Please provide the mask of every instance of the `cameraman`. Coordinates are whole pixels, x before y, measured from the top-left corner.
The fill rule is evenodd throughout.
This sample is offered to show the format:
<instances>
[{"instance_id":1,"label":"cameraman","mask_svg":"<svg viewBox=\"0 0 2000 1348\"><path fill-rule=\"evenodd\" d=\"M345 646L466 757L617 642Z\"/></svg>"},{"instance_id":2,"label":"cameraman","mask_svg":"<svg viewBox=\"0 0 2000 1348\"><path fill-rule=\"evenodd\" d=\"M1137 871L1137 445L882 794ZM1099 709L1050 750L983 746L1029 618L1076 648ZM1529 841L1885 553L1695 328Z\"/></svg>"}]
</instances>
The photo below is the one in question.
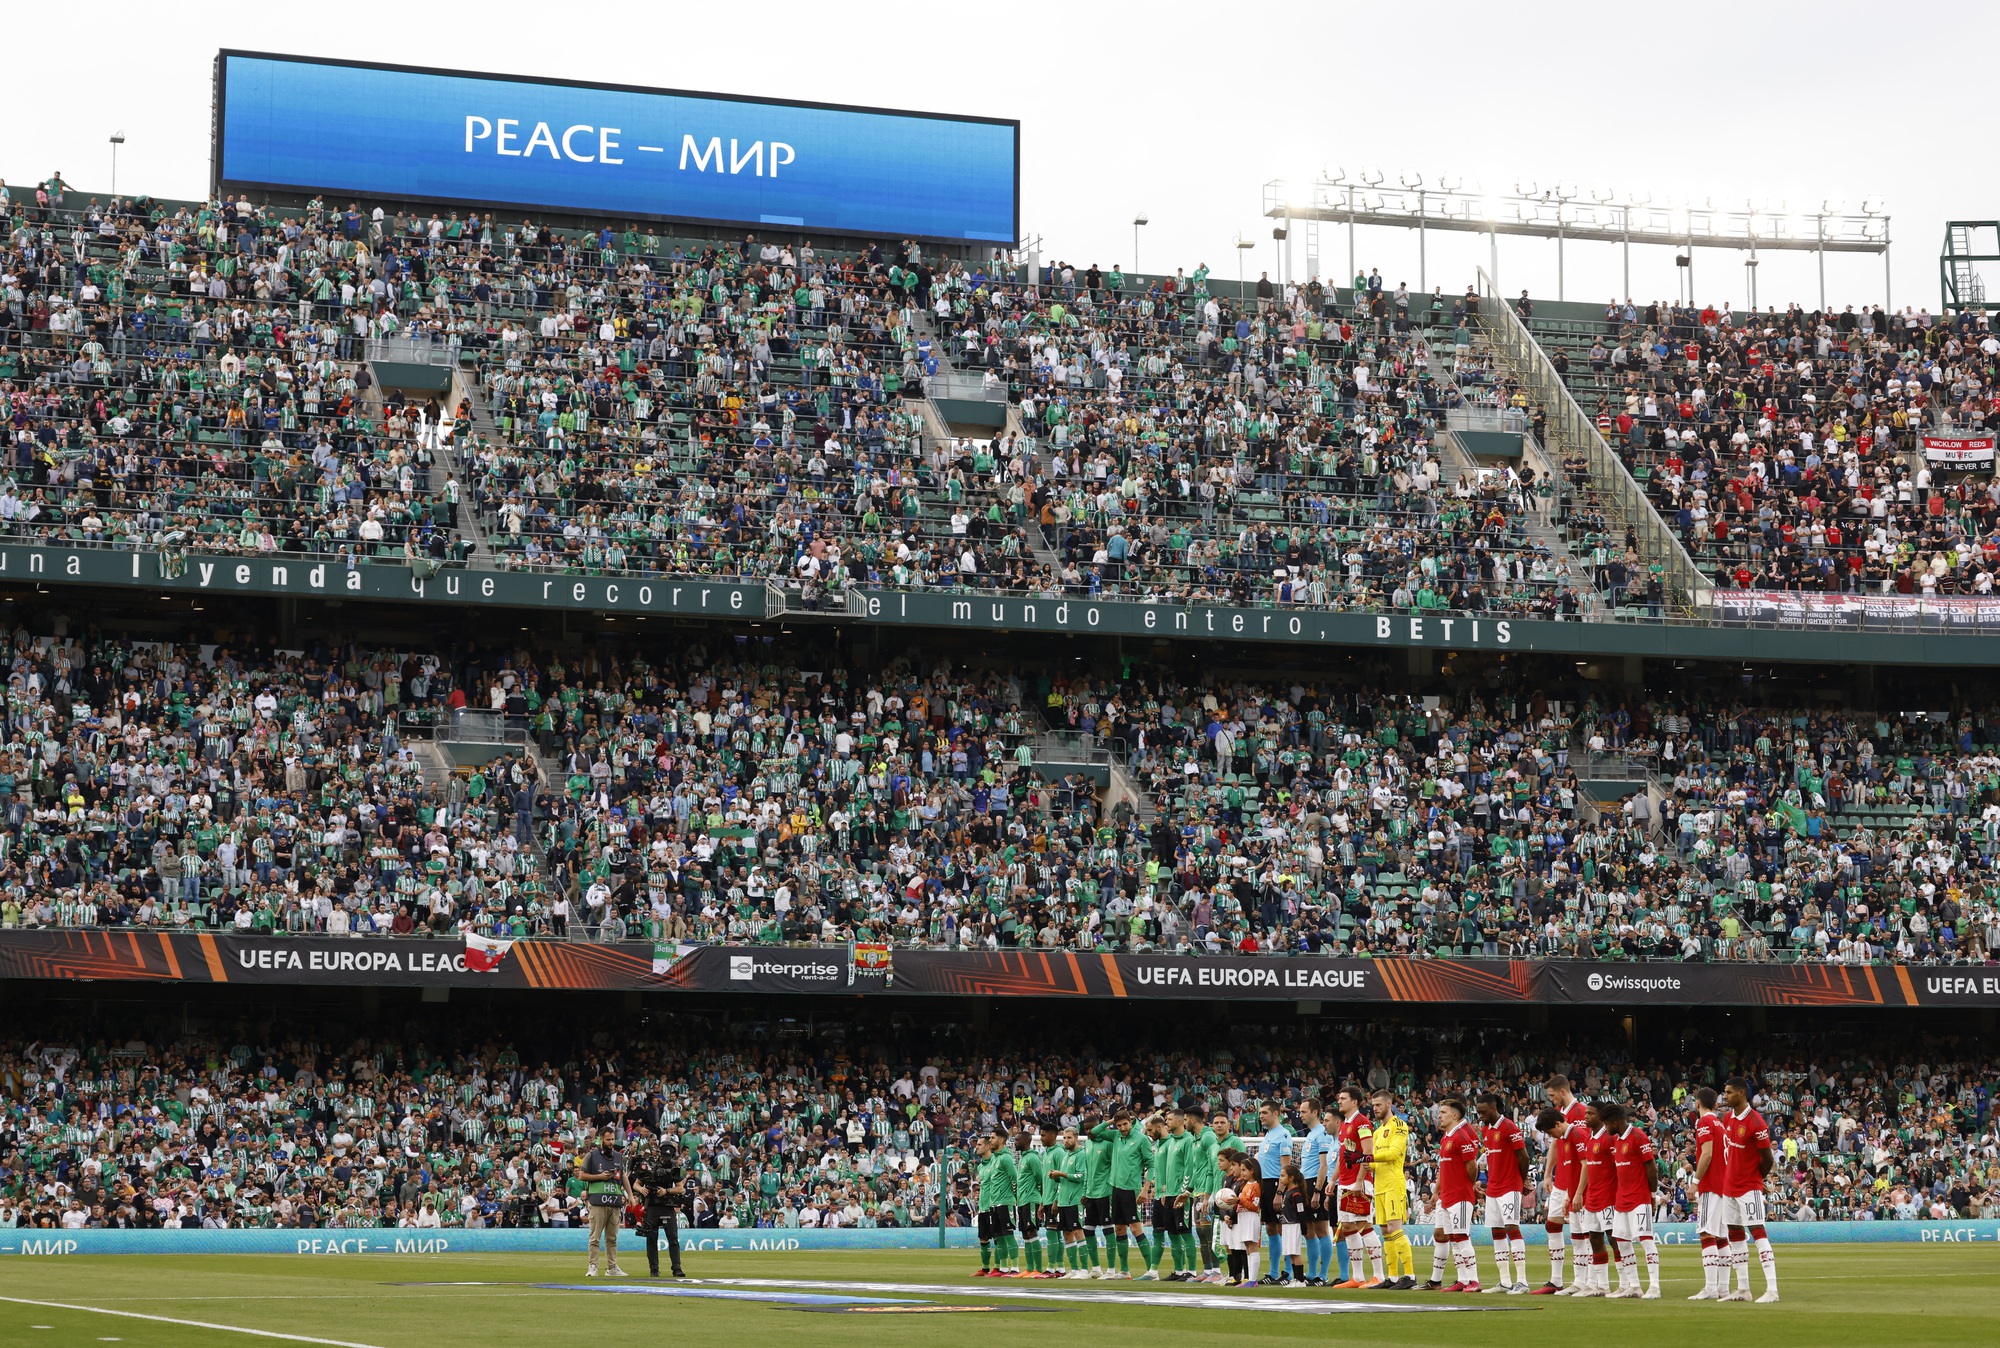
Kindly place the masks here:
<instances>
[{"instance_id":1,"label":"cameraman","mask_svg":"<svg viewBox=\"0 0 2000 1348\"><path fill-rule=\"evenodd\" d=\"M664 1234L670 1257L671 1277L686 1278L681 1261L678 1216L683 1207L692 1212L685 1170L676 1151L666 1143L651 1144L650 1154L633 1169L632 1186L644 1205L638 1231L643 1235L650 1276L660 1277L658 1240Z\"/></svg>"}]
</instances>

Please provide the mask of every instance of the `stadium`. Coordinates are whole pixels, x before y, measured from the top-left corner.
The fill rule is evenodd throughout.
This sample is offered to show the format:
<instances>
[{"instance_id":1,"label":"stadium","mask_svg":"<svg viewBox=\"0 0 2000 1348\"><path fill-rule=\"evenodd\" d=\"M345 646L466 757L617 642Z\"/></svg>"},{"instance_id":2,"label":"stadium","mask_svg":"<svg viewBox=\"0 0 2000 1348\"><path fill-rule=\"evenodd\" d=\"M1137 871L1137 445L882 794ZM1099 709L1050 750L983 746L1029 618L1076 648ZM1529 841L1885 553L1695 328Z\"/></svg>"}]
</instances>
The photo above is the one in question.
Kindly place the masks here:
<instances>
[{"instance_id":1,"label":"stadium","mask_svg":"<svg viewBox=\"0 0 2000 1348\"><path fill-rule=\"evenodd\" d=\"M1993 406L2000 357L1982 281L2000 226L1945 220L1937 309L1896 302L1884 203L1728 206L1331 166L1267 180L1228 266L1190 256L1104 266L1026 228L1041 122L992 116L981 85L888 80L841 101L538 76L532 48L490 72L204 44L202 69L159 63L148 98L210 105L206 183L0 179L0 645L8 671L0 783L0 1334L9 1343L531 1344L784 1333L803 1312L831 1343L915 1339L888 1316L987 1315L1116 1345L1178 1334L1406 1341L1413 1327L1506 1346L1568 1335L1740 1334L1760 1344L1987 1343L1999 1237L2000 507ZM1621 280L1608 303L1569 300L1571 267ZM1767 261L1815 302L1758 303ZM1683 286L1677 299L1632 298L1648 267Z\"/></svg>"}]
</instances>

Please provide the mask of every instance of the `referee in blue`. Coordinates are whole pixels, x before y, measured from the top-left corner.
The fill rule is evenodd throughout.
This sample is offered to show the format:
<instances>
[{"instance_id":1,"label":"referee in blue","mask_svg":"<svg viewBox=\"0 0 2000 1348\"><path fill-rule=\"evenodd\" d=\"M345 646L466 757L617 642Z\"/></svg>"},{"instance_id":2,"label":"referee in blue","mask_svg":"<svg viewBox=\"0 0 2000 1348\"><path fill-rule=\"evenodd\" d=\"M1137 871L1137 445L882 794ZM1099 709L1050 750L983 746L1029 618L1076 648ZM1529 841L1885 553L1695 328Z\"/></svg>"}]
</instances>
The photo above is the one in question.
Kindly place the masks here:
<instances>
[{"instance_id":1,"label":"referee in blue","mask_svg":"<svg viewBox=\"0 0 2000 1348\"><path fill-rule=\"evenodd\" d=\"M1268 1099L1259 1106L1259 1122L1266 1130L1258 1145L1256 1154L1261 1178L1259 1207L1264 1231L1268 1233L1279 1231L1276 1204L1277 1191L1285 1160L1291 1156L1294 1133L1285 1123L1281 1105L1275 1099ZM1281 1280L1268 1271L1259 1282L1274 1285Z\"/></svg>"}]
</instances>

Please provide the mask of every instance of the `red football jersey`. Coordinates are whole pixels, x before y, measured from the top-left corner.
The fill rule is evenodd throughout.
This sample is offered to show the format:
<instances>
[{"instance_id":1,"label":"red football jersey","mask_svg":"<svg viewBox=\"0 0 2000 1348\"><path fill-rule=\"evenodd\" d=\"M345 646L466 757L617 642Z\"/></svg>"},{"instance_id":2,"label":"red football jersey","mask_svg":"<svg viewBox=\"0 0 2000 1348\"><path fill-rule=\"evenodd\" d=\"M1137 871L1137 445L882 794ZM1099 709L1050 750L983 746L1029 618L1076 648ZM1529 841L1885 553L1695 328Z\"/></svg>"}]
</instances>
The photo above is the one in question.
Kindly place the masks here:
<instances>
[{"instance_id":1,"label":"red football jersey","mask_svg":"<svg viewBox=\"0 0 2000 1348\"><path fill-rule=\"evenodd\" d=\"M1629 1126L1612 1143L1613 1168L1615 1175L1615 1191L1614 1206L1621 1211L1632 1211L1651 1206L1653 1192L1646 1173L1646 1165L1656 1157L1655 1145L1643 1130Z\"/></svg>"},{"instance_id":2,"label":"red football jersey","mask_svg":"<svg viewBox=\"0 0 2000 1348\"><path fill-rule=\"evenodd\" d=\"M1725 1147L1725 1172L1723 1194L1733 1197L1760 1191L1765 1183L1759 1168L1760 1156L1771 1149L1771 1137L1766 1120L1753 1106L1740 1114L1731 1114L1724 1123Z\"/></svg>"},{"instance_id":3,"label":"red football jersey","mask_svg":"<svg viewBox=\"0 0 2000 1348\"><path fill-rule=\"evenodd\" d=\"M1481 1150L1476 1129L1462 1119L1459 1124L1443 1136L1439 1149L1439 1201L1446 1206L1473 1202L1474 1188L1467 1171L1467 1161L1476 1162Z\"/></svg>"},{"instance_id":4,"label":"red football jersey","mask_svg":"<svg viewBox=\"0 0 2000 1348\"><path fill-rule=\"evenodd\" d=\"M1726 1147L1724 1135L1727 1116L1719 1112L1712 1111L1699 1116L1695 1125L1693 1159L1698 1165L1702 1147L1706 1144L1712 1147L1709 1168L1699 1182L1698 1193L1724 1194L1725 1157Z\"/></svg>"},{"instance_id":5,"label":"red football jersey","mask_svg":"<svg viewBox=\"0 0 2000 1348\"><path fill-rule=\"evenodd\" d=\"M1372 1122L1364 1111L1357 1110L1355 1114L1342 1122L1338 1128L1339 1156L1336 1177L1337 1185L1351 1185L1361 1183L1366 1176L1363 1146L1372 1136Z\"/></svg>"},{"instance_id":6,"label":"red football jersey","mask_svg":"<svg viewBox=\"0 0 2000 1348\"><path fill-rule=\"evenodd\" d=\"M1573 1195L1580 1176L1590 1136L1588 1127L1580 1121L1566 1123L1554 1136L1552 1165L1554 1190Z\"/></svg>"},{"instance_id":7,"label":"red football jersey","mask_svg":"<svg viewBox=\"0 0 2000 1348\"><path fill-rule=\"evenodd\" d=\"M1489 1196L1523 1192L1524 1180L1518 1160L1517 1148L1523 1147L1523 1136L1519 1127L1511 1118L1502 1116L1494 1124L1482 1127L1482 1141L1485 1152L1486 1172L1486 1188Z\"/></svg>"},{"instance_id":8,"label":"red football jersey","mask_svg":"<svg viewBox=\"0 0 2000 1348\"><path fill-rule=\"evenodd\" d=\"M1586 1157L1589 1167L1585 1190L1584 1208L1594 1212L1610 1208L1614 1205L1615 1185L1613 1169L1613 1140L1605 1130L1601 1128L1589 1136L1586 1145Z\"/></svg>"},{"instance_id":9,"label":"red football jersey","mask_svg":"<svg viewBox=\"0 0 2000 1348\"><path fill-rule=\"evenodd\" d=\"M1563 1116L1565 1124L1580 1124L1585 1122L1586 1106L1581 1100L1573 1098L1569 1106L1564 1111Z\"/></svg>"}]
</instances>

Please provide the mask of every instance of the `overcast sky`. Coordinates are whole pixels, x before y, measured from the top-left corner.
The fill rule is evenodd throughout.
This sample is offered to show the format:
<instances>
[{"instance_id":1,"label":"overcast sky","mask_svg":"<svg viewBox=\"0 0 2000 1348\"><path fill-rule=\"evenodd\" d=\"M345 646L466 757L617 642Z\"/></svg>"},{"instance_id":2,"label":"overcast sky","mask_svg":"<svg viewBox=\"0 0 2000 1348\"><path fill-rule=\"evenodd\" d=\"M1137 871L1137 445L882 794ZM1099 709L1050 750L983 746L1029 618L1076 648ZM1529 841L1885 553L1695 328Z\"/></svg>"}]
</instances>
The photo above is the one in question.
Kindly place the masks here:
<instances>
[{"instance_id":1,"label":"overcast sky","mask_svg":"<svg viewBox=\"0 0 2000 1348\"><path fill-rule=\"evenodd\" d=\"M175 7L102 0L96 6L27 6L10 18L10 119L0 138L0 172L17 187L58 170L85 192L110 188L109 134L123 130L118 186L169 197L199 195L208 183L212 57L219 46L421 65L1015 118L1023 123L1022 224L1054 258L1130 265L1135 213L1148 214L1137 257L1145 271L1201 263L1232 276L1238 235L1256 239L1248 274L1277 269L1261 185L1333 165L1461 176L1504 191L1520 177L1741 204L1754 195L1805 207L1827 198L1883 197L1893 220L1893 302L1939 308L1937 260L1946 219L2000 216L1986 172L1967 179L1949 165L1979 151L1937 120L1950 105L1951 53L1994 50L2000 6L1973 4L1923 20L1861 3L1685 3L1675 6L1289 3L1139 6L1076 0L906 9L768 0L752 5L377 4L285 5L188 13ZM1571 244L1566 251L1566 297L1600 302L1621 288L1619 248ZM1558 283L1554 242L1501 239L1502 285L1553 298ZM1819 288L1812 254L1762 254L1759 301L1816 303ZM1430 234L1428 281L1459 290L1487 255L1484 236ZM1884 299L1882 259L1831 255L1826 264L1828 299L1836 305ZM1362 229L1356 261L1418 285L1415 233ZM1745 304L1743 255L1704 248L1694 256L1700 298ZM1638 248L1631 264L1636 299L1672 296L1677 281L1667 248ZM1324 227L1321 270L1336 275L1347 267L1346 227Z\"/></svg>"}]
</instances>

